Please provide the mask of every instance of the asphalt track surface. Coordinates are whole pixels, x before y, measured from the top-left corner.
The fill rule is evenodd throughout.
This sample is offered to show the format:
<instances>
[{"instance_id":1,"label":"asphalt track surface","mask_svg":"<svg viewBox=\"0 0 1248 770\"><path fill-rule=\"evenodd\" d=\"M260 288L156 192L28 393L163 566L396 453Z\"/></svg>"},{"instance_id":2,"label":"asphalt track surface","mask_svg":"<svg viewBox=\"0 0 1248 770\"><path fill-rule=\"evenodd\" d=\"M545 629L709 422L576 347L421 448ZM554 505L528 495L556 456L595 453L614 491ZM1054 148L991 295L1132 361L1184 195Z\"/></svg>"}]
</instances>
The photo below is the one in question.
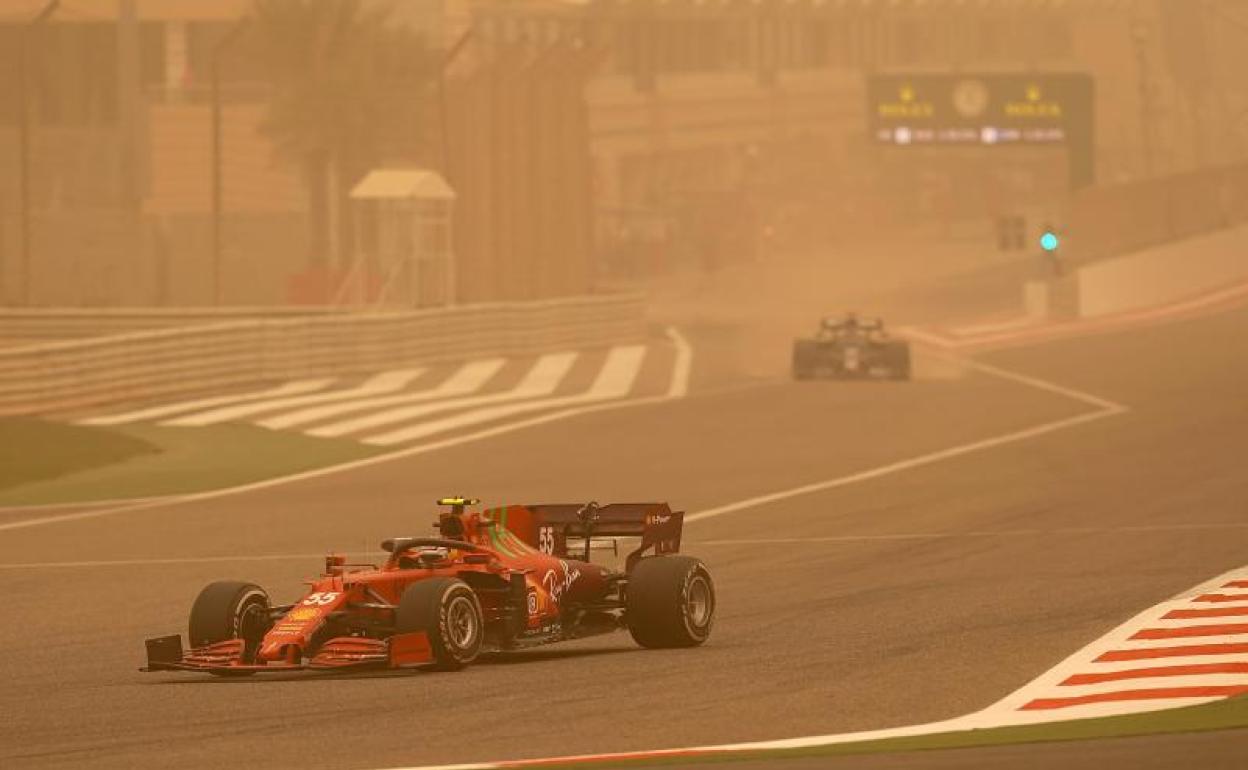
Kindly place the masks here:
<instances>
[{"instance_id":1,"label":"asphalt track surface","mask_svg":"<svg viewBox=\"0 0 1248 770\"><path fill-rule=\"evenodd\" d=\"M279 601L292 599L326 550L372 551L384 536L427 533L434 497L459 492L499 501L668 499L692 513L1080 414L1086 405L980 372L894 384L742 382L715 389L703 380L688 399L587 415L432 453L227 497L0 532L5 623L0 624L0 767L256 766L370 768L712 744L890 727L950 718L985 707L1148 605L1248 561L1248 357L1243 356L1248 310L992 354L987 362L1124 403L1126 413L885 476L690 523L684 550L706 558L716 577L720 603L715 635L699 650L641 651L623 634L515 654L455 673L258 677L240 680L139 672L144 637L183 631L190 603L203 583L228 577L258 581ZM1081 764L1079 747L1051 747L1069 767L1141 767L1164 747L1183 746L1188 763L1245 745L1243 731L1118 743L1112 761ZM847 767L954 767L936 754L836 762ZM104 560L125 564L23 567Z\"/></svg>"}]
</instances>

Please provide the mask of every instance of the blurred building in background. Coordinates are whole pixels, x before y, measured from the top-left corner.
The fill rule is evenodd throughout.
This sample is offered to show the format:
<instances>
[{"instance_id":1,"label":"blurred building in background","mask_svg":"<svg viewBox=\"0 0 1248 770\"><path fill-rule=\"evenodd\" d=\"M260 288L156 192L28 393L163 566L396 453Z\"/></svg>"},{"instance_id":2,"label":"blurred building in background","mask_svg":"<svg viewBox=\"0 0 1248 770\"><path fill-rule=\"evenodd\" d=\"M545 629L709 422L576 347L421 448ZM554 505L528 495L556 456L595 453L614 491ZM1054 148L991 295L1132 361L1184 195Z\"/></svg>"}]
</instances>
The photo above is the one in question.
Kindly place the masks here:
<instances>
[{"instance_id":1,"label":"blurred building in background","mask_svg":"<svg viewBox=\"0 0 1248 770\"><path fill-rule=\"evenodd\" d=\"M889 148L870 141L864 80L877 73L1087 73L1095 88L1092 144L1096 184L1117 184L1231 163L1248 158L1248 85L1234 75L1248 69L1248 9L1236 17L1236 3L1181 0L811 0L803 2L716 2L633 0L580 3L523 3L483 0L474 5L475 30L495 41L578 39L608 52L588 89L601 249L608 265L626 273L693 259L709 266L776 249L812 248L873 233L936 225L936 236L985 237L1000 212L1058 217L1071 191L1066 150L1060 147L972 148Z\"/></svg>"},{"instance_id":2,"label":"blurred building in background","mask_svg":"<svg viewBox=\"0 0 1248 770\"><path fill-rule=\"evenodd\" d=\"M418 29L436 51L463 43L439 88L417 83L406 97L442 102L430 115L436 127L394 160L438 167L459 191L456 248L465 262L465 299L546 296L590 290L597 281L693 266L709 268L778 251L810 249L879 232L936 225L945 236L986 233L999 210L1054 209L1071 193L1062 148L890 148L869 137L865 78L887 72L1089 73L1095 84L1095 180L1101 186L1175 174L1248 159L1248 9L1219 0L666 0L410 0L394 5L394 22ZM212 152L210 77L215 59L220 71L223 239L220 300L228 304L270 304L298 300L311 270L345 269L350 246L331 251L329 265L313 265L306 174L277 154L262 126L272 89L242 46L223 45L251 0L62 0L47 18L32 26L47 0L5 0L0 11L0 300L7 304L204 304L212 302ZM20 191L19 78L25 67L29 190Z\"/></svg>"},{"instance_id":3,"label":"blurred building in background","mask_svg":"<svg viewBox=\"0 0 1248 770\"><path fill-rule=\"evenodd\" d=\"M17 137L20 64L9 60L0 70L0 235L4 302L49 305L205 304L212 301L209 251L212 203L212 147L210 81L214 48L250 5L244 0L64 1L41 24L26 26L47 2L8 2L0 13L0 51L6 59L17 59L24 44L29 135L29 263L22 256ZM271 143L259 131L268 89L247 62L221 54L222 142L223 206L231 241L223 268L234 304L266 304L281 300L277 286L306 259L306 198L299 172L274 161Z\"/></svg>"}]
</instances>

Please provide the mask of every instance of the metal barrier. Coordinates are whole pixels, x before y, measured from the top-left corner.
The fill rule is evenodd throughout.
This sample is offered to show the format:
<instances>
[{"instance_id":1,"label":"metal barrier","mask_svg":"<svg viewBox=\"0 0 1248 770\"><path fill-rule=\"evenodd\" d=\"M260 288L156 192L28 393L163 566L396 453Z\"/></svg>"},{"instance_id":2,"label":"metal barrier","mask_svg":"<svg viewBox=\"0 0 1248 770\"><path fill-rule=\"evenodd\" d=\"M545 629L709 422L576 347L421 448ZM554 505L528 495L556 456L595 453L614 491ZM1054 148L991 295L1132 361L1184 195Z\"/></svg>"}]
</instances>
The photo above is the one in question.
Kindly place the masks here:
<instances>
[{"instance_id":1,"label":"metal barrier","mask_svg":"<svg viewBox=\"0 0 1248 770\"><path fill-rule=\"evenodd\" d=\"M32 344L39 341L106 336L146 330L243 320L266 320L343 315L351 309L312 307L190 307L186 308L0 308L0 340L7 342L24 341Z\"/></svg>"},{"instance_id":2,"label":"metal barrier","mask_svg":"<svg viewBox=\"0 0 1248 770\"><path fill-rule=\"evenodd\" d=\"M0 415L33 414L74 410L98 404L154 399L284 379L375 371L407 365L490 356L526 355L556 349L582 348L638 340L644 335L644 300L639 294L567 298L540 302L483 304L433 310L228 321L0 349Z\"/></svg>"},{"instance_id":3,"label":"metal barrier","mask_svg":"<svg viewBox=\"0 0 1248 770\"><path fill-rule=\"evenodd\" d=\"M1087 188L1074 195L1068 226L1070 237L1063 248L1067 261L1084 263L1138 252L1145 249L1248 223L1248 163L1239 163L1117 185Z\"/></svg>"}]
</instances>

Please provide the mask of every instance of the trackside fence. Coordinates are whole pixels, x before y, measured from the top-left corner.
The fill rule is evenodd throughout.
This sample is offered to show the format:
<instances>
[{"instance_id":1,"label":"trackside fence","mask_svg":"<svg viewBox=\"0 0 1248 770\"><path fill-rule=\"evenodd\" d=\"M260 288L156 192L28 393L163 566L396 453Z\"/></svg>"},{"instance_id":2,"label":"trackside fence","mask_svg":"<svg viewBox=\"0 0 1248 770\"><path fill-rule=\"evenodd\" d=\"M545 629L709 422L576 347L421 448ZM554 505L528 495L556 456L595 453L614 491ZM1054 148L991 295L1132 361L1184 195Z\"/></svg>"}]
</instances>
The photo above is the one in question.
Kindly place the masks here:
<instances>
[{"instance_id":1,"label":"trackside fence","mask_svg":"<svg viewBox=\"0 0 1248 770\"><path fill-rule=\"evenodd\" d=\"M1080 264L1123 255L1248 223L1248 162L1203 169L1129 183L1087 188L1078 192L1073 198L1069 224L1071 252L1065 256Z\"/></svg>"},{"instance_id":2,"label":"trackside fence","mask_svg":"<svg viewBox=\"0 0 1248 770\"><path fill-rule=\"evenodd\" d=\"M197 326L231 321L272 320L352 315L352 309L311 307L298 307L156 308L0 308L0 342L30 344L47 341L106 336L165 328Z\"/></svg>"},{"instance_id":3,"label":"trackside fence","mask_svg":"<svg viewBox=\"0 0 1248 770\"><path fill-rule=\"evenodd\" d=\"M410 365L491 356L511 356L605 345L642 339L645 325L643 296L633 294L580 297L538 302L469 305L447 309L223 321L0 349L0 415L41 414L76 410L95 405L162 398L285 379L367 372Z\"/></svg>"}]
</instances>

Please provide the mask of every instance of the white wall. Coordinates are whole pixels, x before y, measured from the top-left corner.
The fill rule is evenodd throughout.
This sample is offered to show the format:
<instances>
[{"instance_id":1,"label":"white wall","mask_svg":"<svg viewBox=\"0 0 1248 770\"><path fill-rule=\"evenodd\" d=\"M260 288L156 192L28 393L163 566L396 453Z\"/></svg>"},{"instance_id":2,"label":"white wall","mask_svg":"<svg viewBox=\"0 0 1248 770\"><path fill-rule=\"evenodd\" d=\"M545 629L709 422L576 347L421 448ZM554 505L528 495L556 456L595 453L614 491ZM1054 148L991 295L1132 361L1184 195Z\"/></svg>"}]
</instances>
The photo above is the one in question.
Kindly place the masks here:
<instances>
[{"instance_id":1,"label":"white wall","mask_svg":"<svg viewBox=\"0 0 1248 770\"><path fill-rule=\"evenodd\" d=\"M1177 301L1248 280L1248 225L1148 249L1137 253L1085 266L1078 270L1079 315L1084 317L1105 315Z\"/></svg>"}]
</instances>

